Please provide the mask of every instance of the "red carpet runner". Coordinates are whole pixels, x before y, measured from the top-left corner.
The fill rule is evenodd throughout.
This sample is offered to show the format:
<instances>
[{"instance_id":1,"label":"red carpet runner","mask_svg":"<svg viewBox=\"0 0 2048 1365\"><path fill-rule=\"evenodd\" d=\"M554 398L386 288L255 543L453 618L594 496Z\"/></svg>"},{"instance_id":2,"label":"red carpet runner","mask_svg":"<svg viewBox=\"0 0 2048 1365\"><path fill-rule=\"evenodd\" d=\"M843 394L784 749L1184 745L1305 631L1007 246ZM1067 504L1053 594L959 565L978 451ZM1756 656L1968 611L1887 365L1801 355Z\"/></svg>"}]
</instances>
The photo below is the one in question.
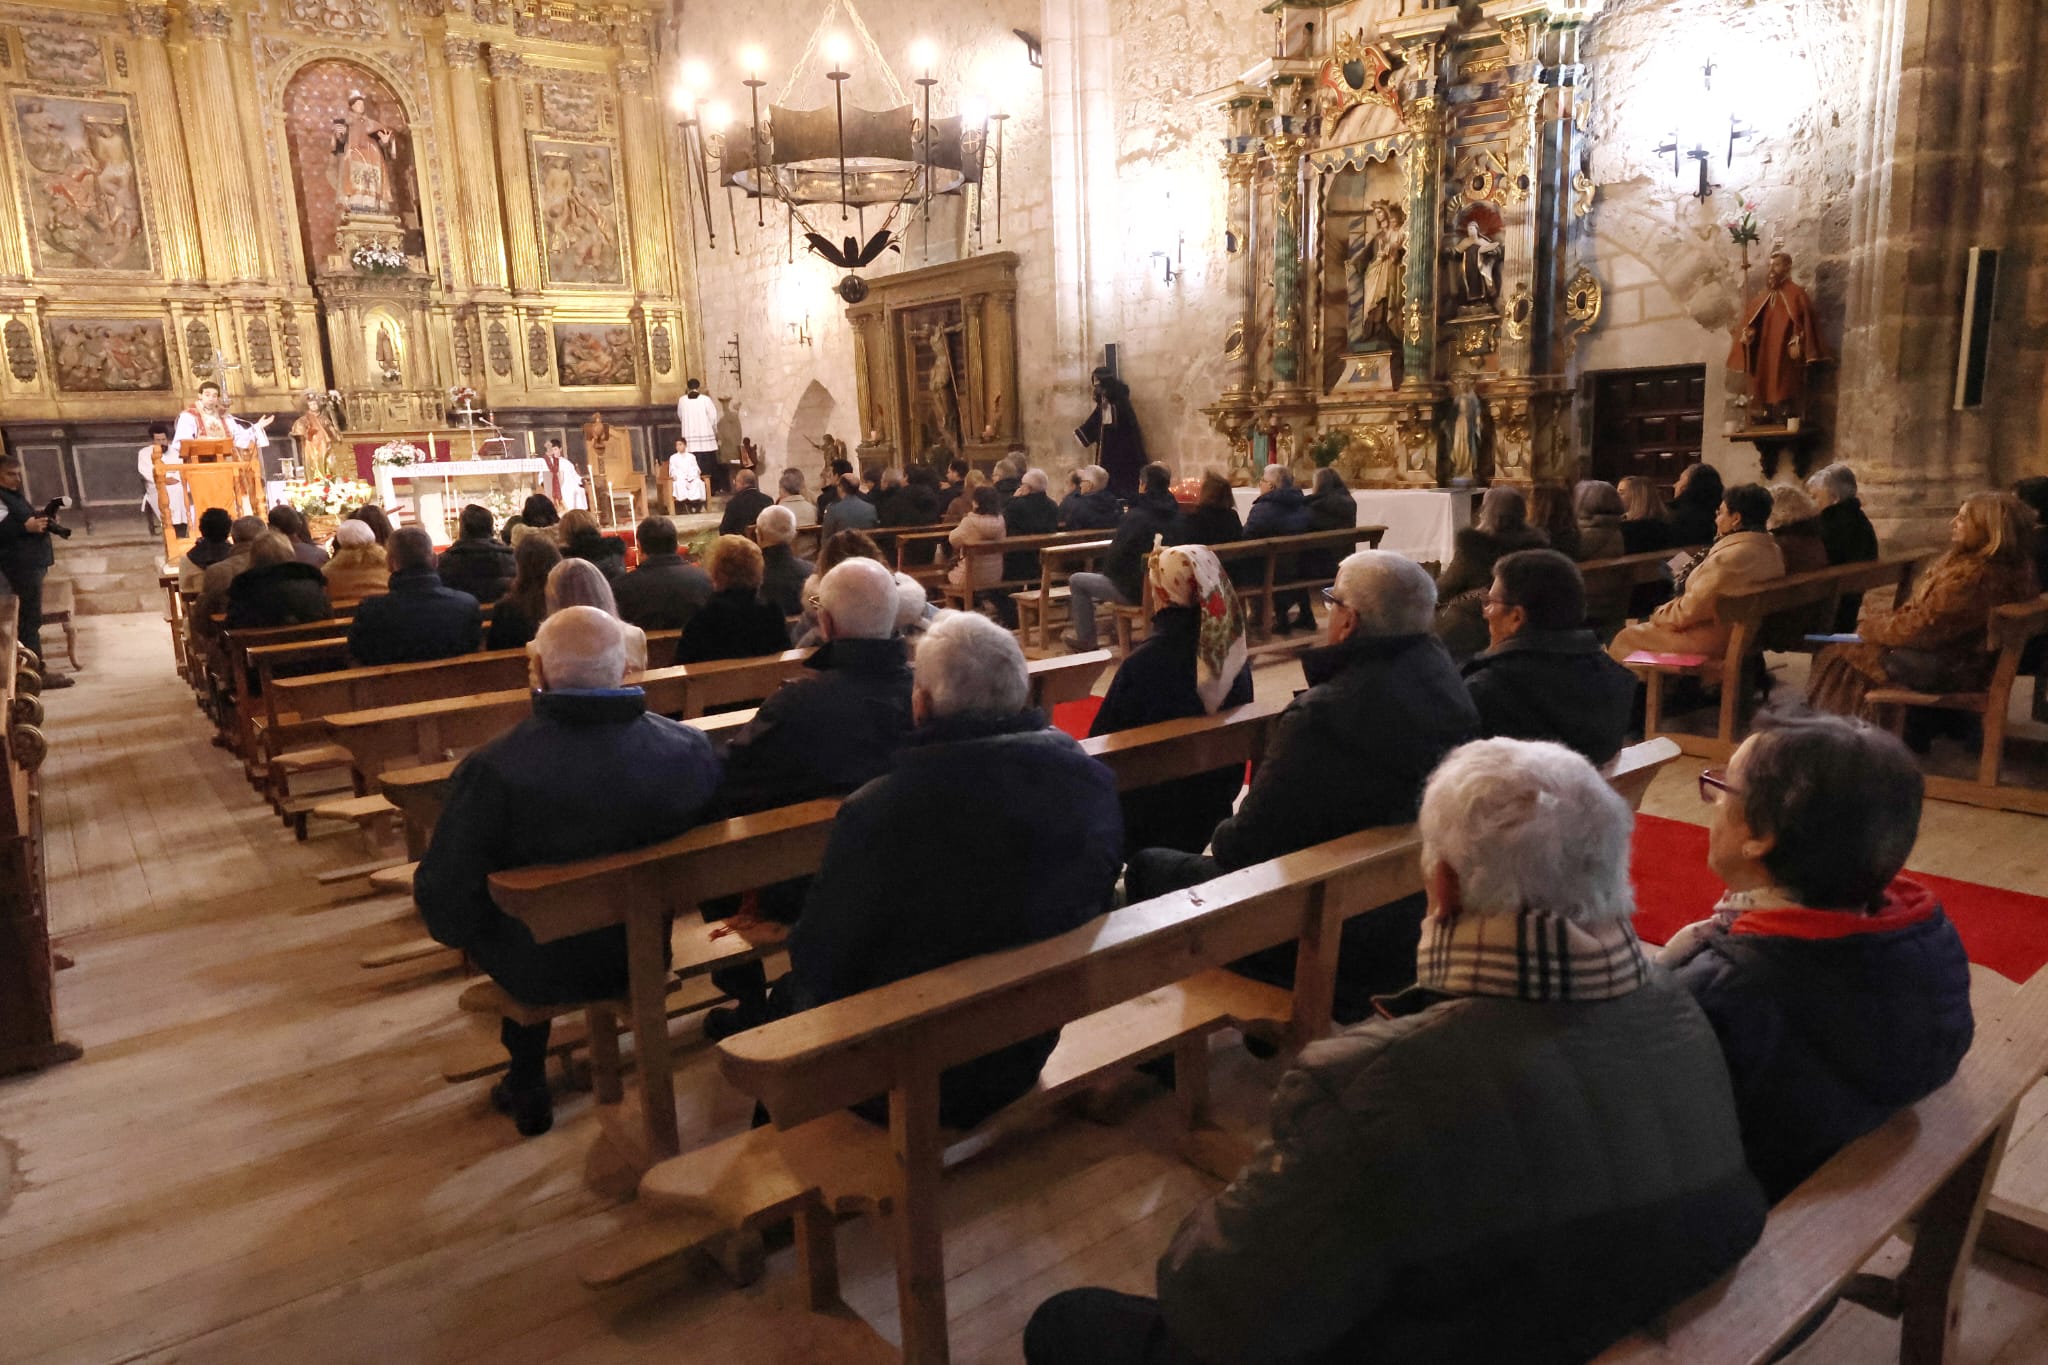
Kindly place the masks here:
<instances>
[{"instance_id":1,"label":"red carpet runner","mask_svg":"<svg viewBox=\"0 0 2048 1365\"><path fill-rule=\"evenodd\" d=\"M1705 827L1644 814L1637 816L1632 863L1639 910L1634 923L1645 942L1661 943L1682 926L1709 915L1723 888L1706 866L1708 835ZM2022 982L2048 962L2048 899L1918 872L1906 874L1935 892L1960 934L1972 961Z\"/></svg>"}]
</instances>

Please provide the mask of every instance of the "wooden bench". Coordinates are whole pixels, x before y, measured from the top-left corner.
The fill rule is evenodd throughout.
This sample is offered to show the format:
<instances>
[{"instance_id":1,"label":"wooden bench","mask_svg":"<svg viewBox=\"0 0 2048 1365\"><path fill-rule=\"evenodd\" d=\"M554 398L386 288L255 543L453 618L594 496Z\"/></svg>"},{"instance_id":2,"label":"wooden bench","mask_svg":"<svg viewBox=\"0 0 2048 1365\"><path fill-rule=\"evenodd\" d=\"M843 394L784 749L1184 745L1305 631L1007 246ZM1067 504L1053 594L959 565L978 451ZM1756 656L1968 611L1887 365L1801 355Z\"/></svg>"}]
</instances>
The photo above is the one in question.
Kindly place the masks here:
<instances>
[{"instance_id":1,"label":"wooden bench","mask_svg":"<svg viewBox=\"0 0 2048 1365\"><path fill-rule=\"evenodd\" d=\"M1976 781L1969 782L1943 776L1929 776L1925 783L1928 796L2036 814L2048 814L2048 792L1999 783L2011 694L2028 644L2048 630L2048 594L2029 602L2010 604L1992 610L1988 623L1988 647L1996 657L1988 688L1982 692L1931 694L1900 688L1879 688L1868 692L1866 700L1886 711L1895 729L1902 724L1906 709L1917 706L1962 711L1982 718L1982 744Z\"/></svg>"},{"instance_id":2,"label":"wooden bench","mask_svg":"<svg viewBox=\"0 0 2048 1365\"><path fill-rule=\"evenodd\" d=\"M1330 555L1333 566L1358 548L1377 548L1385 533L1385 526L1366 525L1277 537L1238 541L1211 547L1227 571L1234 565L1255 561L1264 563L1259 583L1238 586L1236 590L1245 607L1248 625L1269 633L1274 619L1274 599L1278 594L1319 589L1334 584L1334 575L1303 576L1298 571L1283 579L1280 571L1304 551L1321 551Z\"/></svg>"},{"instance_id":3,"label":"wooden bench","mask_svg":"<svg viewBox=\"0 0 2048 1365\"><path fill-rule=\"evenodd\" d=\"M1667 578L1669 564L1674 559L1704 550L1704 545L1663 549L1579 563L1588 610L1588 623L1595 626L1606 624L1618 625L1627 619L1628 601L1634 588ZM1593 615L1598 605L1607 601L1620 601L1622 609L1619 614L1602 620Z\"/></svg>"},{"instance_id":4,"label":"wooden bench","mask_svg":"<svg viewBox=\"0 0 2048 1365\"><path fill-rule=\"evenodd\" d=\"M179 589L179 573L172 571L159 574L158 583L166 596L164 619L170 629L175 671L181 679L188 678L185 643L185 600Z\"/></svg>"},{"instance_id":5,"label":"wooden bench","mask_svg":"<svg viewBox=\"0 0 2048 1365\"><path fill-rule=\"evenodd\" d=\"M1991 1191L2018 1106L2048 1065L2048 969L2042 970L1992 1014L1979 1007L1974 1044L1950 1083L1844 1149L1771 1209L1762 1238L1729 1274L1654 1325L1602 1353L1599 1365L1759 1365L1772 1359L1805 1323L1841 1295L1901 1319L1900 1362L1929 1365L1955 1358L1963 1283L1978 1238L2038 1264L2047 1232L2039 1215L1992 1200ZM1864 1263L1911 1219L1912 1255L1895 1281L1861 1274Z\"/></svg>"},{"instance_id":6,"label":"wooden bench","mask_svg":"<svg viewBox=\"0 0 2048 1365\"><path fill-rule=\"evenodd\" d=\"M1662 682L1666 676L1700 675L1706 663L1633 661L1628 665L1646 684L1645 735L1669 734L1687 754L1717 759L1728 758L1740 742L1740 721L1747 668L1761 659L1763 635L1773 616L1825 605L1829 621L1842 596L1892 587L1899 603L1907 597L1915 569L1933 553L1921 551L1776 578L1754 587L1726 593L1718 599L1719 617L1731 630L1720 660L1721 686L1717 733L1711 737L1662 729Z\"/></svg>"},{"instance_id":7,"label":"wooden bench","mask_svg":"<svg viewBox=\"0 0 2048 1365\"><path fill-rule=\"evenodd\" d=\"M1038 580L1034 577L1011 578L1004 571L1003 561L1008 555L1029 552L1034 556L1047 547L1082 543L1102 539L1100 530L1057 532L1039 535L1010 537L995 541L977 542L956 547L955 567L964 567L963 576L971 586L956 585L951 581L950 572L937 584L943 602L963 610L973 610L975 599L983 593L1004 594L1033 587ZM994 557L998 563L993 581L976 584L975 561Z\"/></svg>"},{"instance_id":8,"label":"wooden bench","mask_svg":"<svg viewBox=\"0 0 2048 1365\"><path fill-rule=\"evenodd\" d=\"M490 877L492 896L501 909L524 922L539 943L624 922L635 1026L647 1062L639 1068L642 1135L621 1150L645 1164L674 1155L681 1149L665 1040L653 1037L667 982L661 957L670 919L694 914L705 901L753 890L817 870L840 804L828 798L711 824L639 851L570 864L509 870ZM1083 745L1115 771L1121 788L1148 785L1257 758L1284 703L1254 703L1212 716L1163 723L1085 741ZM711 966L734 965L757 956L736 943Z\"/></svg>"},{"instance_id":9,"label":"wooden bench","mask_svg":"<svg viewBox=\"0 0 2048 1365\"><path fill-rule=\"evenodd\" d=\"M1360 832L1120 910L1050 940L965 960L736 1035L719 1044L720 1073L767 1108L776 1128L753 1130L654 1165L641 1179L640 1197L651 1216L591 1262L585 1277L601 1282L647 1263L667 1232L677 1251L715 1245L771 1222L794 1218L807 1303L815 1311L839 1310L833 1221L842 1213L889 1211L905 1362L934 1365L949 1358L940 1184L945 1165L979 1147L1019 1114L1156 1056L1173 1055L1180 1112L1196 1164L1235 1171L1249 1150L1208 1130L1208 1035L1224 1027L1285 1028L1295 1048L1329 1033L1341 930L1347 921L1422 888L1420 837L1411 826ZM1057 1028L1062 1036L1034 1091L973 1133L950 1133L938 1124L942 1071ZM1292 995L1223 970L1239 956L1293 941L1298 945ZM1612 766L1616 785L1636 801L1676 747L1663 741L1627 750ZM890 1117L886 1131L850 1115L848 1106L885 1094Z\"/></svg>"},{"instance_id":10,"label":"wooden bench","mask_svg":"<svg viewBox=\"0 0 2048 1365\"><path fill-rule=\"evenodd\" d=\"M1011 598L1017 610L1019 637L1025 637L1035 628L1039 649L1050 650L1052 643L1052 606L1070 603L1070 590L1060 585L1074 573L1093 567L1113 542L1107 537L1044 547L1039 551L1040 580L1037 592L1026 590L1012 592Z\"/></svg>"}]
</instances>

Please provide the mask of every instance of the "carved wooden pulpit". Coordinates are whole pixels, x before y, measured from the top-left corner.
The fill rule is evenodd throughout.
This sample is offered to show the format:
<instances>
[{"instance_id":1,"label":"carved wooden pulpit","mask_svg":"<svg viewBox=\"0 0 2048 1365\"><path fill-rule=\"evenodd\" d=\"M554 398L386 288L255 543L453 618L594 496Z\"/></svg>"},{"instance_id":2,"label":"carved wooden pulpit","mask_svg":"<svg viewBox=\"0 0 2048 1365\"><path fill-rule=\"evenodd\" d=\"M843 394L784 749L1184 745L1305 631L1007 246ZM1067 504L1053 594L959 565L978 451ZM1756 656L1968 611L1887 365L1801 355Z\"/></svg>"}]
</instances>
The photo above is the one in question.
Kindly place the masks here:
<instances>
[{"instance_id":1,"label":"carved wooden pulpit","mask_svg":"<svg viewBox=\"0 0 2048 1365\"><path fill-rule=\"evenodd\" d=\"M156 496L167 561L174 562L197 540L197 519L202 511L216 506L227 510L234 516L262 515L266 512L261 463L236 447L230 438L194 438L185 440L180 447L181 462L167 464L159 457L152 461ZM187 498L188 534L180 538L174 530L167 475L183 483Z\"/></svg>"}]
</instances>

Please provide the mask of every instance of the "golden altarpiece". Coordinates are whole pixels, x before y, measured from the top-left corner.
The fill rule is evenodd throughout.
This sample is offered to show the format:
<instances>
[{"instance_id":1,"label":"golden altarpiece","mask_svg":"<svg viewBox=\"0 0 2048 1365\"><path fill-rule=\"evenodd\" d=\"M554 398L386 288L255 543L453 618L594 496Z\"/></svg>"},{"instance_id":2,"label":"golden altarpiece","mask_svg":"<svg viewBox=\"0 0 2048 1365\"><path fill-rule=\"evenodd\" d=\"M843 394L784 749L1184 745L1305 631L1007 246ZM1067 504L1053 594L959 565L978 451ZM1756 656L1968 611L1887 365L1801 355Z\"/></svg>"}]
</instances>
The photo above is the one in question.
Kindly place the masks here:
<instances>
[{"instance_id":1,"label":"golden altarpiece","mask_svg":"<svg viewBox=\"0 0 2048 1365\"><path fill-rule=\"evenodd\" d=\"M494 0L240 0L227 4L56 0L0 5L0 411L10 440L140 436L140 421L171 421L205 378L220 377L241 417L277 413L271 457L294 452L286 436L314 394L346 425L335 473L356 478L351 456L380 439L448 433L466 399L508 425L575 431L583 409L604 408L618 426L660 420L693 364L676 224L685 188L674 182L673 127L656 99L653 0L592 5ZM139 496L133 438L125 446L131 505Z\"/></svg>"},{"instance_id":2,"label":"golden altarpiece","mask_svg":"<svg viewBox=\"0 0 2048 1365\"><path fill-rule=\"evenodd\" d=\"M1275 460L1309 470L1317 452L1357 487L1557 482L1569 476L1571 386L1563 371L1576 340L1598 316L1600 286L1576 260L1592 195L1583 167L1584 70L1577 62L1580 29L1601 0L1499 0L1463 9L1359 0L1331 6L1272 6L1274 55L1216 97L1229 123L1222 169L1228 180L1229 282L1243 309L1223 340L1231 380L1205 414L1231 444L1238 469Z\"/></svg>"}]
</instances>

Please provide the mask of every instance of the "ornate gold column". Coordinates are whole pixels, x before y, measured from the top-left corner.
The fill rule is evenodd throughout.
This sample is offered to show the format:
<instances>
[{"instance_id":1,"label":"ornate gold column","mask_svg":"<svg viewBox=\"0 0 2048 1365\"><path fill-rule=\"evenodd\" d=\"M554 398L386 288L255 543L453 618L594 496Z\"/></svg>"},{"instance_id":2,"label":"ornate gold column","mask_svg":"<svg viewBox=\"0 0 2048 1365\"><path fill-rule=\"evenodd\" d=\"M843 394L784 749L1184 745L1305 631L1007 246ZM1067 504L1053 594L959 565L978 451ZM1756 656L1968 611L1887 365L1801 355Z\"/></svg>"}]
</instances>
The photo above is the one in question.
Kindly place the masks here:
<instances>
[{"instance_id":1,"label":"ornate gold column","mask_svg":"<svg viewBox=\"0 0 2048 1365\"><path fill-rule=\"evenodd\" d=\"M1270 363L1271 376L1277 389L1299 389L1307 337L1303 316L1300 246L1302 225L1301 166L1308 139L1303 134L1290 132L1269 137L1266 144L1274 163L1275 198L1272 266L1274 331Z\"/></svg>"},{"instance_id":2,"label":"ornate gold column","mask_svg":"<svg viewBox=\"0 0 2048 1365\"><path fill-rule=\"evenodd\" d=\"M1406 114L1409 145L1403 158L1408 198L1408 239L1405 259L1403 335L1404 387L1435 383L1437 313L1436 274L1442 170L1442 136L1445 118L1436 78L1439 45L1432 41L1405 48L1410 69L1429 73L1411 84Z\"/></svg>"},{"instance_id":3,"label":"ornate gold column","mask_svg":"<svg viewBox=\"0 0 2048 1365\"><path fill-rule=\"evenodd\" d=\"M24 258L26 244L21 232L13 199L10 195L0 201L0 280L18 281L27 278L27 263ZM13 185L13 181L5 139L0 137L0 185ZM4 358L4 349L0 349L0 358Z\"/></svg>"},{"instance_id":4,"label":"ornate gold column","mask_svg":"<svg viewBox=\"0 0 2048 1365\"><path fill-rule=\"evenodd\" d=\"M493 45L488 54L496 132L499 186L504 215L505 241L513 289L518 293L537 293L540 288L539 247L528 167L520 77L525 65L519 55Z\"/></svg>"},{"instance_id":5,"label":"ornate gold column","mask_svg":"<svg viewBox=\"0 0 2048 1365\"><path fill-rule=\"evenodd\" d=\"M1221 161L1228 183L1226 221L1232 244L1225 260L1225 292L1236 304L1238 312L1225 339L1226 397L1248 393L1252 385L1251 319L1254 312L1250 250L1252 215L1252 186L1259 156L1253 149L1227 153Z\"/></svg>"},{"instance_id":6,"label":"ornate gold column","mask_svg":"<svg viewBox=\"0 0 2048 1365\"><path fill-rule=\"evenodd\" d=\"M660 152L663 146L663 132L654 106L651 71L644 51L629 51L616 70L621 99L621 144L623 150L633 257L639 292L644 299L674 299L675 292L667 247L669 216Z\"/></svg>"},{"instance_id":7,"label":"ornate gold column","mask_svg":"<svg viewBox=\"0 0 2048 1365\"><path fill-rule=\"evenodd\" d=\"M191 187L191 170L183 137L167 45L169 15L159 3L131 4L126 13L135 42L138 126L135 131L144 164L149 168L158 221L164 279L171 281L199 281L206 278Z\"/></svg>"},{"instance_id":8,"label":"ornate gold column","mask_svg":"<svg viewBox=\"0 0 2048 1365\"><path fill-rule=\"evenodd\" d=\"M491 159L481 153L489 143L481 103L482 95L477 72L479 45L474 37L450 34L443 38L443 51L448 71L450 108L463 238L472 280L478 288L503 289L507 281L506 257L497 188Z\"/></svg>"},{"instance_id":9,"label":"ornate gold column","mask_svg":"<svg viewBox=\"0 0 2048 1365\"><path fill-rule=\"evenodd\" d=\"M203 233L210 276L219 281L261 281L263 271L258 234L261 229L232 94L236 88L226 44L233 23L226 5L193 3L187 12L191 42L189 50L196 97L190 102L203 144L202 155L194 159L193 176L196 203L206 206L198 218Z\"/></svg>"}]
</instances>

